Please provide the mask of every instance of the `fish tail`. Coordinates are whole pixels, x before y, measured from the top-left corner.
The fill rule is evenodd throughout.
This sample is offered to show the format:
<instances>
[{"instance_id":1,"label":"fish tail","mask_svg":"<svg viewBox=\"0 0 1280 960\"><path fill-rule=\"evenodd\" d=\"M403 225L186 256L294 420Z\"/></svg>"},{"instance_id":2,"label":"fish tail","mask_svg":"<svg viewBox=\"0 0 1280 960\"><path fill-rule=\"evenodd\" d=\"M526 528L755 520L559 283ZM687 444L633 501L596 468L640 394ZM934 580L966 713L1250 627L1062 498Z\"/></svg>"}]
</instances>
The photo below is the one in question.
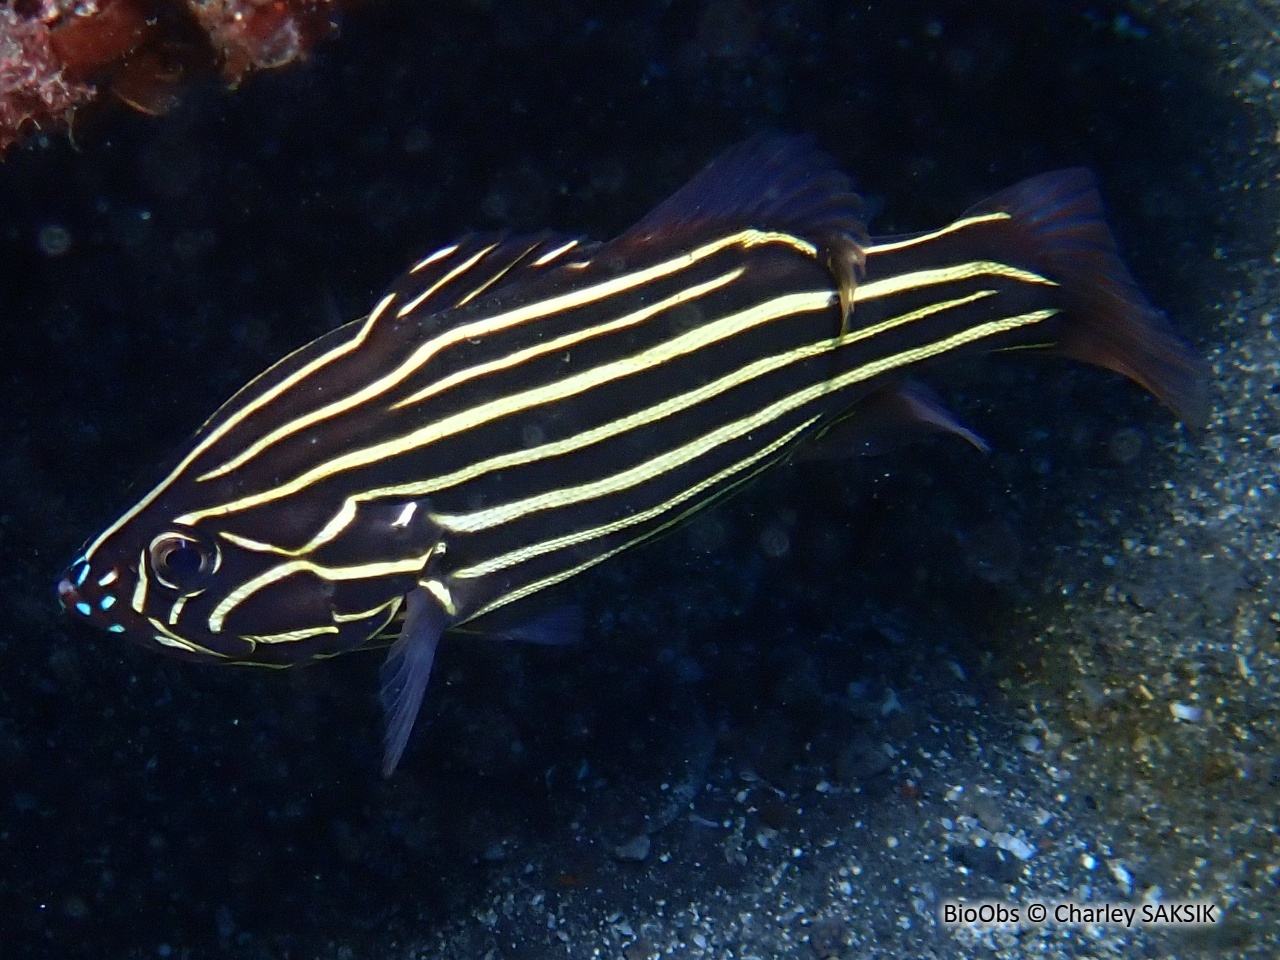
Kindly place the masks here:
<instances>
[{"instance_id":1,"label":"fish tail","mask_svg":"<svg viewBox=\"0 0 1280 960\"><path fill-rule=\"evenodd\" d=\"M1168 323L1163 314L1151 305L1120 258L1113 235L1107 225L1094 174L1083 168L1070 168L1035 176L1004 190L967 212L969 218L1004 212L1010 216L1002 231L1024 262L1029 261L1058 284L1068 316L1054 345L1055 352L1120 373L1147 389L1190 426L1202 426L1207 420L1209 404L1203 366Z\"/></svg>"}]
</instances>

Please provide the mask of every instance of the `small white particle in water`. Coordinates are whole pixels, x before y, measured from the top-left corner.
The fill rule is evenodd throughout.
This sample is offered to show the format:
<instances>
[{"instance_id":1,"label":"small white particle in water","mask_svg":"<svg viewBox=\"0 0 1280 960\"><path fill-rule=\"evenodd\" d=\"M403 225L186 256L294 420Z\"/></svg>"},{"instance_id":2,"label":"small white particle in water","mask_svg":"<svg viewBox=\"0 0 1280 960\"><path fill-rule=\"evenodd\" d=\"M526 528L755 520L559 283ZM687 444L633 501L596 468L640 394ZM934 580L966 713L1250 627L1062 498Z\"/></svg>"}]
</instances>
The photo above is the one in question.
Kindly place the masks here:
<instances>
[{"instance_id":1,"label":"small white particle in water","mask_svg":"<svg viewBox=\"0 0 1280 960\"><path fill-rule=\"evenodd\" d=\"M888 688L880 708L880 712L881 716L887 716L895 712L903 712L904 709L894 690Z\"/></svg>"},{"instance_id":2,"label":"small white particle in water","mask_svg":"<svg viewBox=\"0 0 1280 960\"><path fill-rule=\"evenodd\" d=\"M1083 853L1080 858L1080 861L1083 867L1088 870L1092 870L1096 868L1097 862L1093 856L1087 853Z\"/></svg>"},{"instance_id":3,"label":"small white particle in water","mask_svg":"<svg viewBox=\"0 0 1280 960\"><path fill-rule=\"evenodd\" d=\"M405 153L414 154L423 152L430 148L433 142L433 137L428 131L420 127L412 127L404 134L401 140L401 146Z\"/></svg>"},{"instance_id":4,"label":"small white particle in water","mask_svg":"<svg viewBox=\"0 0 1280 960\"><path fill-rule=\"evenodd\" d=\"M1170 705L1170 711L1174 718L1181 721L1194 722L1198 722L1203 718L1203 713L1202 709L1184 704L1180 702L1175 702Z\"/></svg>"},{"instance_id":5,"label":"small white particle in water","mask_svg":"<svg viewBox=\"0 0 1280 960\"><path fill-rule=\"evenodd\" d=\"M39 230L37 241L39 248L44 255L51 257L59 257L65 255L71 247L71 234L66 228L58 224L48 224Z\"/></svg>"},{"instance_id":6,"label":"small white particle in water","mask_svg":"<svg viewBox=\"0 0 1280 960\"><path fill-rule=\"evenodd\" d=\"M772 559L779 559L787 555L790 549L790 538L785 528L777 524L773 524L765 528L760 535L760 548L764 555Z\"/></svg>"}]
</instances>

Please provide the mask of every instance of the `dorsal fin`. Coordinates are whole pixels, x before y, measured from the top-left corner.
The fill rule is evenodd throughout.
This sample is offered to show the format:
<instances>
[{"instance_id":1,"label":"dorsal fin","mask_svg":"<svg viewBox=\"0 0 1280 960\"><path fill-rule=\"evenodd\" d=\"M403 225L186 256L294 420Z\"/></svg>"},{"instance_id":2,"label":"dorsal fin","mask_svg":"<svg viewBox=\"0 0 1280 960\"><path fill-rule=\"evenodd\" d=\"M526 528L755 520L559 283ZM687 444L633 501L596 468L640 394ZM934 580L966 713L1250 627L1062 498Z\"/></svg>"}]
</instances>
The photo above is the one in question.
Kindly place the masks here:
<instances>
[{"instance_id":1,"label":"dorsal fin","mask_svg":"<svg viewBox=\"0 0 1280 960\"><path fill-rule=\"evenodd\" d=\"M412 313L417 319L456 309L494 291L543 275L582 252L599 245L588 240L545 231L535 234L513 237L498 233L475 233L466 235L420 259L388 289L395 297L371 318L357 319L298 349L243 386L205 421L194 437L199 440L253 401L269 393L281 382L296 374L300 367L324 356L329 347L351 338L351 331L368 324L368 338L386 334L396 339L395 327Z\"/></svg>"},{"instance_id":2,"label":"dorsal fin","mask_svg":"<svg viewBox=\"0 0 1280 960\"><path fill-rule=\"evenodd\" d=\"M479 233L469 234L421 259L392 286L398 296L394 314L401 318L409 313L430 314L462 307L491 292L528 279L563 262L576 252L592 245L581 239L545 231L537 234L514 237L499 234Z\"/></svg>"},{"instance_id":3,"label":"dorsal fin","mask_svg":"<svg viewBox=\"0 0 1280 960\"><path fill-rule=\"evenodd\" d=\"M787 232L820 242L841 234L861 244L866 235L861 216L863 205L846 176L836 168L831 158L813 144L812 138L760 133L724 151L684 186L618 238L616 244L649 243L679 235L691 235L750 227Z\"/></svg>"}]
</instances>

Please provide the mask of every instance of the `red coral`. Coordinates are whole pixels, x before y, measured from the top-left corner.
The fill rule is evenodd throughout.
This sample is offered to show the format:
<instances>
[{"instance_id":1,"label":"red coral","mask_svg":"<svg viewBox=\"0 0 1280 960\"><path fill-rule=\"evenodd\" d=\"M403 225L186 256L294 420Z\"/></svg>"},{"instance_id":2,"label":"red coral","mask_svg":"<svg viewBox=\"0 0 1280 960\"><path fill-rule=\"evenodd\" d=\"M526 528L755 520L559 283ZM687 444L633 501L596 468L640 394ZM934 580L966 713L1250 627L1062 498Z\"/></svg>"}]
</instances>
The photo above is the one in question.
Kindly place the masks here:
<instances>
[{"instance_id":1,"label":"red coral","mask_svg":"<svg viewBox=\"0 0 1280 960\"><path fill-rule=\"evenodd\" d=\"M233 83L250 70L272 68L287 64L299 56L329 29L334 0L186 0L188 7L220 55L223 75Z\"/></svg>"},{"instance_id":2,"label":"red coral","mask_svg":"<svg viewBox=\"0 0 1280 960\"><path fill-rule=\"evenodd\" d=\"M59 17L51 36L52 47L70 72L87 77L106 65L125 57L143 43L149 34L154 33L154 22L148 22L148 12L139 4L122 0L99 0L92 15L71 15Z\"/></svg>"},{"instance_id":3,"label":"red coral","mask_svg":"<svg viewBox=\"0 0 1280 960\"><path fill-rule=\"evenodd\" d=\"M332 19L338 0L28 0L0 8L0 154L30 128L68 124L77 108L93 99L100 88L110 90L118 99L145 113L160 114L174 103L179 82L192 73L217 69L233 85L253 70L275 68L296 60L333 28Z\"/></svg>"},{"instance_id":4,"label":"red coral","mask_svg":"<svg viewBox=\"0 0 1280 960\"><path fill-rule=\"evenodd\" d=\"M40 20L22 17L9 8L0 8L0 154L27 131L47 123L68 123L76 108L94 96L94 87L67 77L64 70L65 62L54 50L49 28Z\"/></svg>"}]
</instances>

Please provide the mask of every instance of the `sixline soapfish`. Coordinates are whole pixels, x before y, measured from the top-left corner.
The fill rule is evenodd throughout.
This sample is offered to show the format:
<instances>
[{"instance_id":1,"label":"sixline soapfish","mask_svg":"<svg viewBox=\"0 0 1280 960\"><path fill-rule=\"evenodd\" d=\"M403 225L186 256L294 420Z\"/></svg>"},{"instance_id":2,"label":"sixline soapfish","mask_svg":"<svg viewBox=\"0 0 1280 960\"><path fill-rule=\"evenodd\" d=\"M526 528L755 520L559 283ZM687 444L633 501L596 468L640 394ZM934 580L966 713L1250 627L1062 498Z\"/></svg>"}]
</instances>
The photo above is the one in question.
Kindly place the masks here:
<instances>
[{"instance_id":1,"label":"sixline soapfish","mask_svg":"<svg viewBox=\"0 0 1280 960\"><path fill-rule=\"evenodd\" d=\"M1152 392L1189 423L1205 418L1205 387L1193 356L1146 300L1116 253L1091 173L1074 168L1033 177L990 198L940 230L883 238L867 237L849 181L808 140L765 135L731 148L624 234L604 244L544 232L530 237L471 234L419 260L391 287L366 317L335 329L284 358L245 386L200 427L160 482L84 548L57 586L64 608L101 629L197 660L284 666L391 642L381 674L386 721L383 772L389 776L401 758L424 694L438 642L450 630L540 640L577 628L570 613L515 627L527 599L671 528L737 491L763 470L797 456L825 456L855 447L860 425L876 420L964 430L907 381L932 363L987 352L1040 348L1115 370Z\"/></svg>"}]
</instances>

